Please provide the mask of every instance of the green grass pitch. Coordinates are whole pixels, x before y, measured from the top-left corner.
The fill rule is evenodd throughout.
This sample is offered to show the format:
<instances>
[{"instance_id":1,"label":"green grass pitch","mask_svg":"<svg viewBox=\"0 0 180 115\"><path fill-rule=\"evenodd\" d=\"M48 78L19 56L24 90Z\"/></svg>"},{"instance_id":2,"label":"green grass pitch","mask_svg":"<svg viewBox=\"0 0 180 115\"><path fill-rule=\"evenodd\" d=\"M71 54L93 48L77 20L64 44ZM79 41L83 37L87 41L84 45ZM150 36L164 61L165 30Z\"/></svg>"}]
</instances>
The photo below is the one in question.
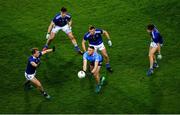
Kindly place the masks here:
<instances>
[{"instance_id":1,"label":"green grass pitch","mask_svg":"<svg viewBox=\"0 0 180 115\"><path fill-rule=\"evenodd\" d=\"M179 0L94 0L5 0L0 0L0 83L0 113L95 113L180 113L180 25L180 4ZM104 86L100 94L94 93L94 86L95 82L93 78L86 78L81 80L77 77L77 73L82 67L82 57L76 54L70 41L63 32L59 32L52 44L57 47L56 52L43 57L41 61L42 63L38 71L37 75L44 87L53 98L49 101L45 100L36 89L24 92L23 87L23 83L25 79L24 72L26 67L27 59L30 55L30 49L34 47L42 48L46 41L45 37L50 21L63 5L67 7L73 18L73 32L76 37L80 45L84 34L88 30L88 26L91 24L108 31L113 43L113 48L108 48L106 39L104 37L104 42L107 48L114 71L113 75L106 72L104 65L102 69L101 74L107 77L107 85ZM148 48L150 40L149 36L146 31L145 26L150 23L154 23L164 37L165 43L162 49L163 59L159 62L160 67L156 70L154 75L150 78L146 77L146 72L149 66L148 57Z\"/></svg>"}]
</instances>

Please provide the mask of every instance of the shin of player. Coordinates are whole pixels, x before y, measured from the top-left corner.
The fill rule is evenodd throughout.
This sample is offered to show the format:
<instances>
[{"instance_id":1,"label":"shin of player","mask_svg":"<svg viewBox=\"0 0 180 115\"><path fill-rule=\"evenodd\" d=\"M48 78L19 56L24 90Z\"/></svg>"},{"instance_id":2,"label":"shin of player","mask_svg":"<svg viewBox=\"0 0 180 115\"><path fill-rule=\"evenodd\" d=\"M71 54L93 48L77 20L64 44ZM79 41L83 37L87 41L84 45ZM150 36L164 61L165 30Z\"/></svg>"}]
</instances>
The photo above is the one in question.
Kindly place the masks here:
<instances>
[{"instance_id":1,"label":"shin of player","mask_svg":"<svg viewBox=\"0 0 180 115\"><path fill-rule=\"evenodd\" d=\"M82 54L82 52L78 46L77 42L73 34L71 28L72 30L72 21L71 16L67 13L67 9L63 7L61 8L61 12L57 14L51 22L48 28L48 31L46 36L47 40L46 44L43 49L44 50L46 50L52 41L55 37L56 33L58 33L59 30L61 30L66 33L68 37L71 41L74 46L76 51L81 54Z\"/></svg>"},{"instance_id":2,"label":"shin of player","mask_svg":"<svg viewBox=\"0 0 180 115\"><path fill-rule=\"evenodd\" d=\"M98 29L97 30L94 26L90 26L89 28L89 32L88 32L84 35L84 39L82 41L82 47L85 52L86 50L86 44L85 46L86 41L89 41L89 46L93 46L95 49L96 52L97 50L101 51L103 57L104 57L106 64L106 69L110 72L112 72L112 69L109 62L109 57L107 53L107 51L103 43L102 37L101 34L105 35L107 37L108 41L108 45L111 46L112 46L112 43L109 36L108 32L104 30Z\"/></svg>"},{"instance_id":3,"label":"shin of player","mask_svg":"<svg viewBox=\"0 0 180 115\"><path fill-rule=\"evenodd\" d=\"M87 61L91 62L90 63L90 70L94 77L95 77L96 83L96 87L95 91L98 92L99 92L103 83L103 80L105 79L101 79L100 81L100 71L102 64L103 59L101 55L96 52L95 51L94 47L93 46L89 46L88 49L88 51L83 54L83 71L85 71L86 73L87 67Z\"/></svg>"},{"instance_id":4,"label":"shin of player","mask_svg":"<svg viewBox=\"0 0 180 115\"><path fill-rule=\"evenodd\" d=\"M42 93L45 98L49 99L50 97L44 89L40 81L37 79L36 74L36 70L40 65L40 60L41 56L45 54L50 52L55 51L55 47L52 49L48 49L44 51L38 51L38 49L37 48L33 48L32 51L32 57L31 55L28 59L27 67L25 73L26 80L25 85L25 87L27 87L31 86L31 83L35 85L40 92Z\"/></svg>"}]
</instances>

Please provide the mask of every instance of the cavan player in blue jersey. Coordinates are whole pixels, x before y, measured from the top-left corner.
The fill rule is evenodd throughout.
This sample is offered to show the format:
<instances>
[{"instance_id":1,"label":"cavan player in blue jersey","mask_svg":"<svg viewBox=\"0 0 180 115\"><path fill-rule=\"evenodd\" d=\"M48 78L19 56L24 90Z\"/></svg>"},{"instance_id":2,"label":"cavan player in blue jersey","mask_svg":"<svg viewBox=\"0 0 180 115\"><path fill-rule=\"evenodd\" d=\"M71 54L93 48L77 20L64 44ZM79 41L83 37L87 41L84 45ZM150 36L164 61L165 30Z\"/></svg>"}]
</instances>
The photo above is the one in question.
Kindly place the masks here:
<instances>
[{"instance_id":1,"label":"cavan player in blue jersey","mask_svg":"<svg viewBox=\"0 0 180 115\"><path fill-rule=\"evenodd\" d=\"M155 53L158 52L158 56L162 57L160 53L162 44L163 44L163 39L159 32L155 27L153 24L149 24L147 27L147 32L151 34L150 35L152 39L149 50L149 55L150 67L147 73L148 76L152 75L154 71L152 70L155 68L159 67L157 63L157 62L156 58Z\"/></svg>"},{"instance_id":2,"label":"cavan player in blue jersey","mask_svg":"<svg viewBox=\"0 0 180 115\"><path fill-rule=\"evenodd\" d=\"M40 60L41 56L45 54L53 51L53 52L55 51L55 47L51 48L53 49L48 49L44 51L38 51L38 49L37 48L33 48L32 51L32 57L31 55L28 59L28 61L25 73L26 82L25 83L25 88L30 87L32 82L33 85L34 84L41 93L45 98L49 99L50 97L45 91L40 82L37 78L36 75L36 70L39 66L40 64Z\"/></svg>"},{"instance_id":3,"label":"cavan player in blue jersey","mask_svg":"<svg viewBox=\"0 0 180 115\"><path fill-rule=\"evenodd\" d=\"M104 57L106 64L106 69L110 72L112 72L112 69L109 62L109 57L107 53L106 49L103 43L102 36L103 33L107 38L108 40L108 45L111 46L112 46L112 41L111 43L110 37L107 31L100 29L95 28L94 26L90 26L89 28L89 32L87 32L84 36L83 40L82 41L82 47L85 52L86 50L86 44L85 46L86 41L89 41L89 46L93 46L95 49L96 52L97 50L101 51L103 57Z\"/></svg>"},{"instance_id":4,"label":"cavan player in blue jersey","mask_svg":"<svg viewBox=\"0 0 180 115\"><path fill-rule=\"evenodd\" d=\"M74 36L71 29L72 27L72 21L71 16L67 13L67 9L63 7L61 8L61 12L56 15L51 22L48 28L48 31L46 36L47 40L46 44L43 49L44 50L46 50L50 44L51 42L55 37L56 33L60 30L63 30L61 31L65 32L72 42L74 46L76 51L81 54L82 54L82 52L78 46L78 45Z\"/></svg>"},{"instance_id":5,"label":"cavan player in blue jersey","mask_svg":"<svg viewBox=\"0 0 180 115\"><path fill-rule=\"evenodd\" d=\"M100 69L102 65L103 59L101 55L96 52L95 53L95 48L93 46L89 46L88 48L88 52L87 50L83 55L83 70L86 74L87 68L87 63L90 62L90 70L94 77L95 77L96 83L96 87L95 92L98 92L96 93L100 92L102 86L105 79L105 77L101 77L100 79Z\"/></svg>"}]
</instances>

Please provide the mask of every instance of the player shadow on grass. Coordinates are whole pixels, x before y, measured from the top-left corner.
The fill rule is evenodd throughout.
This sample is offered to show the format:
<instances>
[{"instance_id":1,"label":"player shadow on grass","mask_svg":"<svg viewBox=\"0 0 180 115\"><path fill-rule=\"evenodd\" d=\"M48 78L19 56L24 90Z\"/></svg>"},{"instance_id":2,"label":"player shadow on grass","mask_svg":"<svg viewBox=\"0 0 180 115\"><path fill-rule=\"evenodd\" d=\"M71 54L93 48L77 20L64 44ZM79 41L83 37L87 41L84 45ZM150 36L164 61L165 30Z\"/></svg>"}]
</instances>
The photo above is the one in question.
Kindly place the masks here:
<instances>
[{"instance_id":1,"label":"player shadow on grass","mask_svg":"<svg viewBox=\"0 0 180 115\"><path fill-rule=\"evenodd\" d=\"M58 60L62 60L62 61L58 61L54 63L51 63L54 61L50 59L45 61L43 64L46 66L46 70L44 71L43 72L43 76L46 81L50 84L55 83L62 84L67 81L73 79L71 75L74 74L76 75L77 74L76 72L78 69L76 63L73 61L76 60L76 56L75 56L69 61L63 61L64 59L61 57L58 58Z\"/></svg>"},{"instance_id":2,"label":"player shadow on grass","mask_svg":"<svg viewBox=\"0 0 180 115\"><path fill-rule=\"evenodd\" d=\"M25 101L24 109L23 113L25 114L29 113L27 114L32 113L37 113L35 114L41 113L42 109L42 106L47 105L50 100L48 100L42 97L42 99L40 94L39 97L40 99L41 97L40 103L39 101L35 103L37 104L35 105L33 105L31 102L32 96L30 96L30 93L33 93L30 91L25 91L24 99ZM35 110L32 110L32 108L35 108L31 106L35 106L36 106Z\"/></svg>"}]
</instances>

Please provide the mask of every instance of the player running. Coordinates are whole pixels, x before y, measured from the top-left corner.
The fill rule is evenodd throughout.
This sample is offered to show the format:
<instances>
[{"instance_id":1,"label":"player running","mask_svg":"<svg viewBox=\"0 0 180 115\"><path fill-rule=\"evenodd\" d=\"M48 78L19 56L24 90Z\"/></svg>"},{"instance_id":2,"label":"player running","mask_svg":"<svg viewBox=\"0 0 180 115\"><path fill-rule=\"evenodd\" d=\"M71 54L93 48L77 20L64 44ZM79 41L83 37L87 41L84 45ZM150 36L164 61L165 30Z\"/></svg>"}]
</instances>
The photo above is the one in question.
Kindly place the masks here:
<instances>
[{"instance_id":1,"label":"player running","mask_svg":"<svg viewBox=\"0 0 180 115\"><path fill-rule=\"evenodd\" d=\"M48 31L46 37L47 41L45 46L44 46L43 50L46 50L50 44L51 42L55 37L56 33L58 33L59 30L61 30L67 34L67 35L70 39L74 46L76 51L81 54L82 54L82 52L78 46L78 45L74 36L71 29L72 27L72 21L71 16L67 13L67 9L64 7L62 7L61 10L61 12L56 15L51 22L48 28Z\"/></svg>"},{"instance_id":2,"label":"player running","mask_svg":"<svg viewBox=\"0 0 180 115\"><path fill-rule=\"evenodd\" d=\"M101 55L96 52L95 53L95 48L93 46L89 46L88 49L88 51L83 54L83 70L86 74L87 66L87 61L91 62L90 63L90 70L94 77L95 77L96 83L96 87L95 92L98 92L96 93L100 92L101 88L101 86L102 86L105 79L105 77L101 77L100 79L100 69L102 65L103 59Z\"/></svg>"},{"instance_id":3,"label":"player running","mask_svg":"<svg viewBox=\"0 0 180 115\"><path fill-rule=\"evenodd\" d=\"M95 51L99 51L97 50L101 51L102 54L105 60L106 64L106 69L110 72L112 72L112 69L109 62L109 57L107 53L106 49L103 43L102 36L101 36L102 34L106 36L108 40L108 44L111 48L112 44L112 41L111 43L110 37L107 31L100 29L95 28L94 26L90 26L89 28L89 32L88 32L84 35L84 39L82 41L82 47L85 52L86 50L86 44L85 46L86 41L89 41L89 46L93 46L95 49Z\"/></svg>"},{"instance_id":4,"label":"player running","mask_svg":"<svg viewBox=\"0 0 180 115\"><path fill-rule=\"evenodd\" d=\"M158 31L153 24L149 24L147 27L147 32L151 34L150 35L152 39L152 41L150 45L149 51L149 55L150 67L147 73L148 77L149 76L153 74L153 69L159 67L156 59L155 53L158 52L158 57L162 57L161 54L161 47L163 43L163 39L159 32Z\"/></svg>"},{"instance_id":5,"label":"player running","mask_svg":"<svg viewBox=\"0 0 180 115\"><path fill-rule=\"evenodd\" d=\"M52 48L54 49L48 49L44 51L38 51L38 49L37 48L33 48L32 51L32 57L31 55L28 59L27 67L25 73L26 80L25 85L25 87L30 87L32 82L32 84L34 84L44 97L48 99L50 98L50 94L49 96L48 94L44 89L39 80L37 79L36 74L36 70L39 66L40 64L40 60L41 56L45 54L53 51L53 52L55 51L55 47Z\"/></svg>"}]
</instances>

